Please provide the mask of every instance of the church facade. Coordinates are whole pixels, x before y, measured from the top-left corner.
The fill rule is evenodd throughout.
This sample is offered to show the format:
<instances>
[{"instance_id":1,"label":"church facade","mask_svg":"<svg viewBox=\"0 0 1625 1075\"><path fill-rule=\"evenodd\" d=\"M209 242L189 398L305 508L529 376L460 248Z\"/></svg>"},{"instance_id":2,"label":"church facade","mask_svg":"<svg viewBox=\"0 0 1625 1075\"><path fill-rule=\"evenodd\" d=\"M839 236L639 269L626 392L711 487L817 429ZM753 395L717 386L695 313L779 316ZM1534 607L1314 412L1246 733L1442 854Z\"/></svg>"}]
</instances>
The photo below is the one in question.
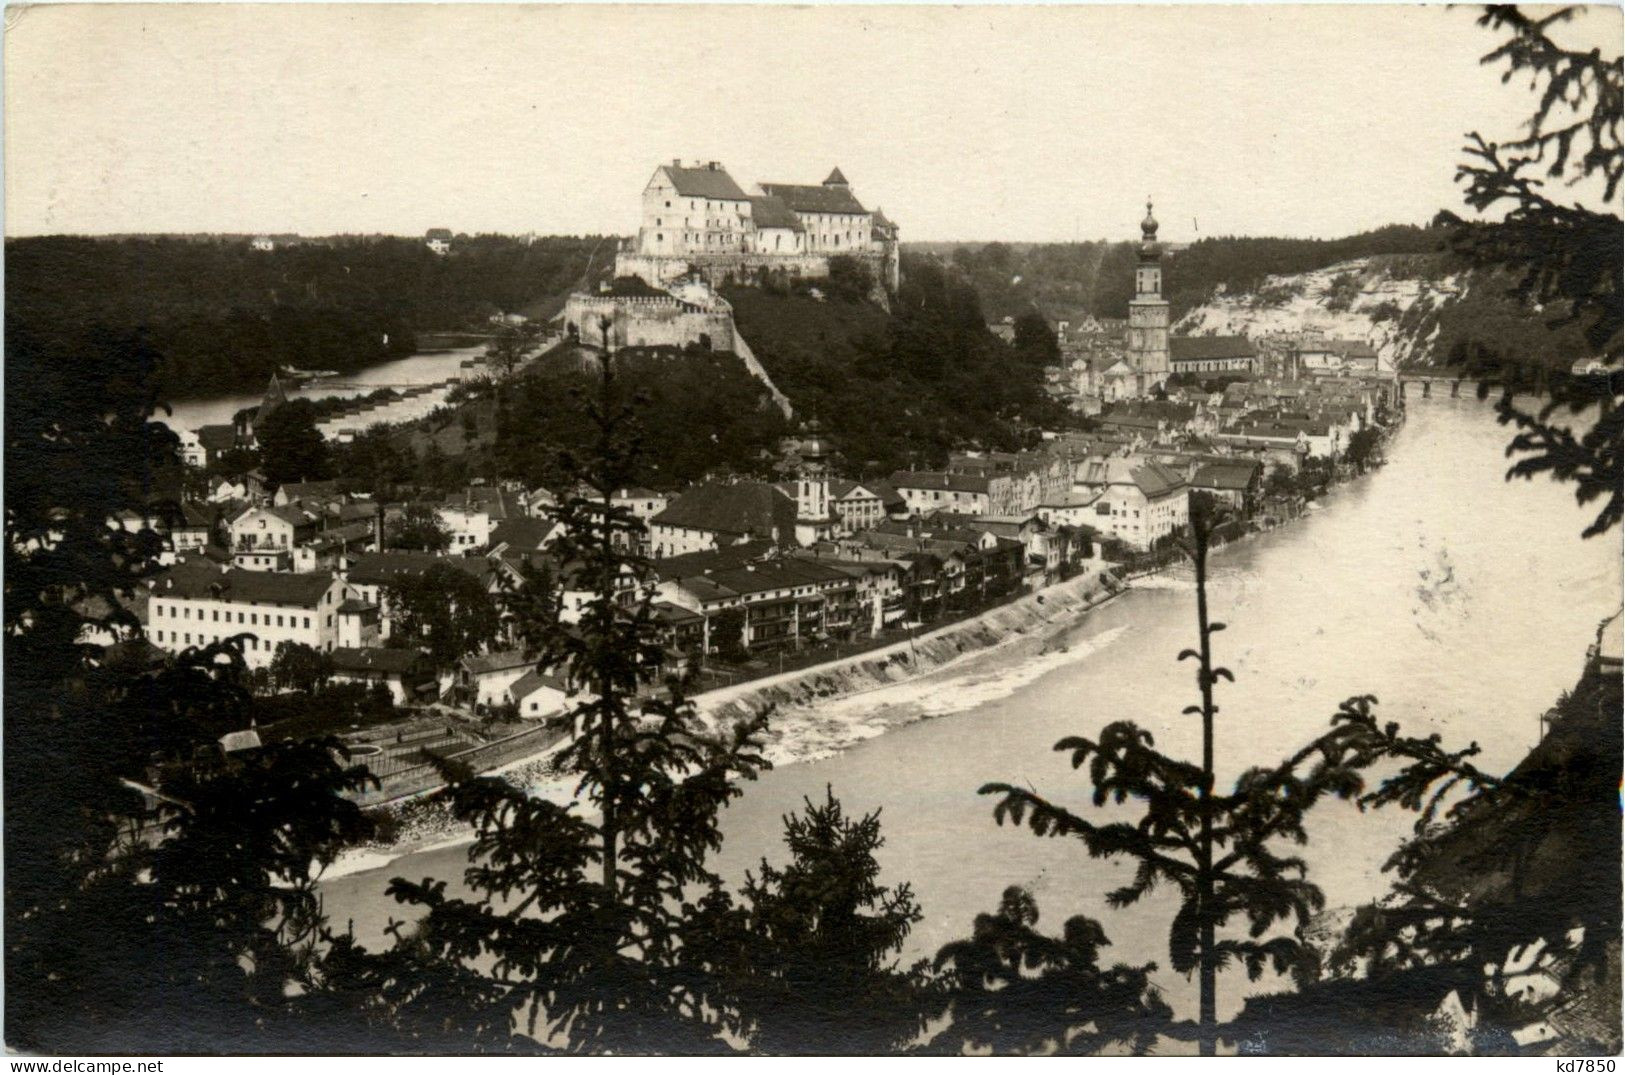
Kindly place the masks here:
<instances>
[{"instance_id":1,"label":"church facade","mask_svg":"<svg viewBox=\"0 0 1625 1075\"><path fill-rule=\"evenodd\" d=\"M827 277L831 257L849 256L867 264L879 284L894 293L899 279L898 228L879 211L864 208L838 167L818 185L763 183L750 192L741 187L718 161L687 165L677 161L658 167L642 192L640 231L616 256L616 277L636 276L658 288L696 271L714 285L727 281L750 282L765 273L786 279Z\"/></svg>"}]
</instances>

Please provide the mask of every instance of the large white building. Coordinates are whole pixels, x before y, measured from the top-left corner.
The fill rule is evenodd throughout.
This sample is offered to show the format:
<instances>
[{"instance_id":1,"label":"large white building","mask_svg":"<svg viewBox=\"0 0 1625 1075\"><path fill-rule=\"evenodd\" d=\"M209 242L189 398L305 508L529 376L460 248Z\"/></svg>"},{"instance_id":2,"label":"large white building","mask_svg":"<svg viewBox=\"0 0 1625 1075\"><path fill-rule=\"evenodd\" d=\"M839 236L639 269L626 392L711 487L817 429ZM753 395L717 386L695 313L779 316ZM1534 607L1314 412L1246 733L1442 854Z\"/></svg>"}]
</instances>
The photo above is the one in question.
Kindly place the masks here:
<instances>
[{"instance_id":1,"label":"large white building","mask_svg":"<svg viewBox=\"0 0 1625 1075\"><path fill-rule=\"evenodd\" d=\"M330 574L295 574L233 569L219 570L206 565L182 565L159 577L148 601L147 640L171 654L247 634L243 654L250 669L268 667L280 643L302 643L322 652L332 651L338 640L337 611L346 598L346 584Z\"/></svg>"},{"instance_id":2,"label":"large white building","mask_svg":"<svg viewBox=\"0 0 1625 1075\"><path fill-rule=\"evenodd\" d=\"M1189 521L1189 485L1179 473L1158 462L1140 457L1090 460L1077 482L1077 491L1098 497L1093 502L1093 517L1086 517L1086 522L1101 533L1113 537L1138 550L1148 550L1159 540L1182 530Z\"/></svg>"},{"instance_id":3,"label":"large white building","mask_svg":"<svg viewBox=\"0 0 1625 1075\"><path fill-rule=\"evenodd\" d=\"M640 227L636 238L617 255L616 276L637 276L656 287L663 287L695 268L714 284L731 277L746 282L762 272L791 277L827 277L830 257L845 255L869 263L877 281L893 292L898 284L898 229L881 211L864 208L838 167L820 184L763 183L750 192L741 187L718 161L685 165L676 160L657 168L642 193Z\"/></svg>"}]
</instances>

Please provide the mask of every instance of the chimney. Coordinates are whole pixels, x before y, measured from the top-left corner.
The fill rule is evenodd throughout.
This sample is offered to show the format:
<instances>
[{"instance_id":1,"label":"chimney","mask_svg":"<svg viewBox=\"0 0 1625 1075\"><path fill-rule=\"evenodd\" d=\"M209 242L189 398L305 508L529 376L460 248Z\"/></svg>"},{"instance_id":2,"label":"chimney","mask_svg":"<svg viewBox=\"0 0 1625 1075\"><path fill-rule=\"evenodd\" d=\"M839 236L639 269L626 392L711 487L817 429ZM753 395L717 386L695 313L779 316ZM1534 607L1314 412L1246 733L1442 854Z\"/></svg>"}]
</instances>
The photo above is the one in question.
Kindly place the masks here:
<instances>
[{"instance_id":1,"label":"chimney","mask_svg":"<svg viewBox=\"0 0 1625 1075\"><path fill-rule=\"evenodd\" d=\"M673 158L671 164L672 162L672 167L681 167L681 158Z\"/></svg>"}]
</instances>

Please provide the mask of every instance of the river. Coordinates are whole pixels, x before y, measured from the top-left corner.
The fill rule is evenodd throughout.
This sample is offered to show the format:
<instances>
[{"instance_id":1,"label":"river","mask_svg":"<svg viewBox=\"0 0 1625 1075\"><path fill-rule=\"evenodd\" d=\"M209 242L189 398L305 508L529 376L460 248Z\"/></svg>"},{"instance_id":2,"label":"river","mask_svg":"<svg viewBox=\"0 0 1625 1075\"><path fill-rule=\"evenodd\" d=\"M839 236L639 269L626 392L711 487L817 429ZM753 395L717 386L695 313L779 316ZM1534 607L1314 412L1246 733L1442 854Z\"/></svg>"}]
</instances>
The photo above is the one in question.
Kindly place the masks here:
<instances>
[{"instance_id":1,"label":"river","mask_svg":"<svg viewBox=\"0 0 1625 1075\"><path fill-rule=\"evenodd\" d=\"M1230 626L1214 640L1218 660L1235 671L1236 683L1220 685L1216 759L1223 787L1246 767L1274 762L1324 729L1343 698L1368 692L1380 699L1379 714L1414 733L1442 732L1447 744L1481 743L1481 766L1496 772L1514 765L1538 738L1537 716L1576 681L1598 623L1621 603L1619 534L1583 542L1578 535L1593 512L1577 507L1569 485L1502 481L1507 432L1477 400L1413 400L1408 422L1388 446L1389 465L1335 491L1309 517L1215 553L1212 615ZM1128 880L1128 866L1091 860L1077 841L1045 839L993 824L992 804L975 790L991 779L1025 784L1081 810L1090 810L1085 782L1051 746L1066 734L1093 734L1111 720L1132 719L1153 732L1159 748L1199 758L1199 723L1180 711L1197 699L1191 664L1174 659L1194 638L1194 587L1178 575L1152 580L1085 616L1067 631L1065 653L1010 650L949 667L913 682L819 705L821 718L865 722L886 732L767 772L726 811L718 870L733 883L764 857L783 862L780 817L831 786L850 812L883 809L883 882L910 882L925 914L903 956L916 959L969 932L974 914L994 910L1004 886L1024 884L1038 896L1042 927L1056 933L1070 914L1099 918L1113 942L1107 959L1161 964L1157 978L1177 1012L1194 1012L1194 984L1166 969L1171 897L1160 892L1127 911L1105 908L1102 894ZM1392 808L1370 815L1335 800L1315 808L1303 854L1330 907L1345 907L1375 897L1388 887L1381 867L1414 819ZM328 912L378 944L388 917L402 909L381 895L391 876L461 878L465 849L444 846L323 883ZM1220 976L1221 1019L1259 986L1232 970Z\"/></svg>"},{"instance_id":2,"label":"river","mask_svg":"<svg viewBox=\"0 0 1625 1075\"><path fill-rule=\"evenodd\" d=\"M481 346L421 352L334 377L331 384L318 380L288 391L289 398L358 397L383 386L397 387L438 383L457 377L462 360L484 354L485 348ZM238 410L259 405L264 394L263 389L253 392L171 401L171 414L158 418L174 430L194 430L204 425L230 423Z\"/></svg>"}]
</instances>

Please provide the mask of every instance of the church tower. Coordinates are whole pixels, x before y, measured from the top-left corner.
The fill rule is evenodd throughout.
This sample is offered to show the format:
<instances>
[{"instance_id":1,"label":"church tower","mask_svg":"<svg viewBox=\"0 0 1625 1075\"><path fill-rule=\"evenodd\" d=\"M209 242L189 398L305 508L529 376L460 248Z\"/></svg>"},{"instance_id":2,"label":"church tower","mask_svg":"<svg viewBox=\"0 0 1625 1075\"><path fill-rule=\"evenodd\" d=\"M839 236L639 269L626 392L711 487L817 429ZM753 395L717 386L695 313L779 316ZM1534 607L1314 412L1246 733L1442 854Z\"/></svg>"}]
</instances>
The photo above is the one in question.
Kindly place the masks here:
<instances>
[{"instance_id":1,"label":"church tower","mask_svg":"<svg viewBox=\"0 0 1625 1075\"><path fill-rule=\"evenodd\" d=\"M1146 216L1142 224L1142 239L1136 271L1136 294L1130 302L1127 357L1136 374L1140 394L1146 394L1166 381L1171 371L1169 347L1169 304L1162 294L1161 250L1156 240L1158 224L1152 212L1152 202L1148 199Z\"/></svg>"},{"instance_id":2,"label":"church tower","mask_svg":"<svg viewBox=\"0 0 1625 1075\"><path fill-rule=\"evenodd\" d=\"M796 450L798 461L796 472L796 538L799 545L806 546L833 536L837 519L832 514L829 484L830 446L821 433L818 421L814 418L806 424Z\"/></svg>"}]
</instances>

